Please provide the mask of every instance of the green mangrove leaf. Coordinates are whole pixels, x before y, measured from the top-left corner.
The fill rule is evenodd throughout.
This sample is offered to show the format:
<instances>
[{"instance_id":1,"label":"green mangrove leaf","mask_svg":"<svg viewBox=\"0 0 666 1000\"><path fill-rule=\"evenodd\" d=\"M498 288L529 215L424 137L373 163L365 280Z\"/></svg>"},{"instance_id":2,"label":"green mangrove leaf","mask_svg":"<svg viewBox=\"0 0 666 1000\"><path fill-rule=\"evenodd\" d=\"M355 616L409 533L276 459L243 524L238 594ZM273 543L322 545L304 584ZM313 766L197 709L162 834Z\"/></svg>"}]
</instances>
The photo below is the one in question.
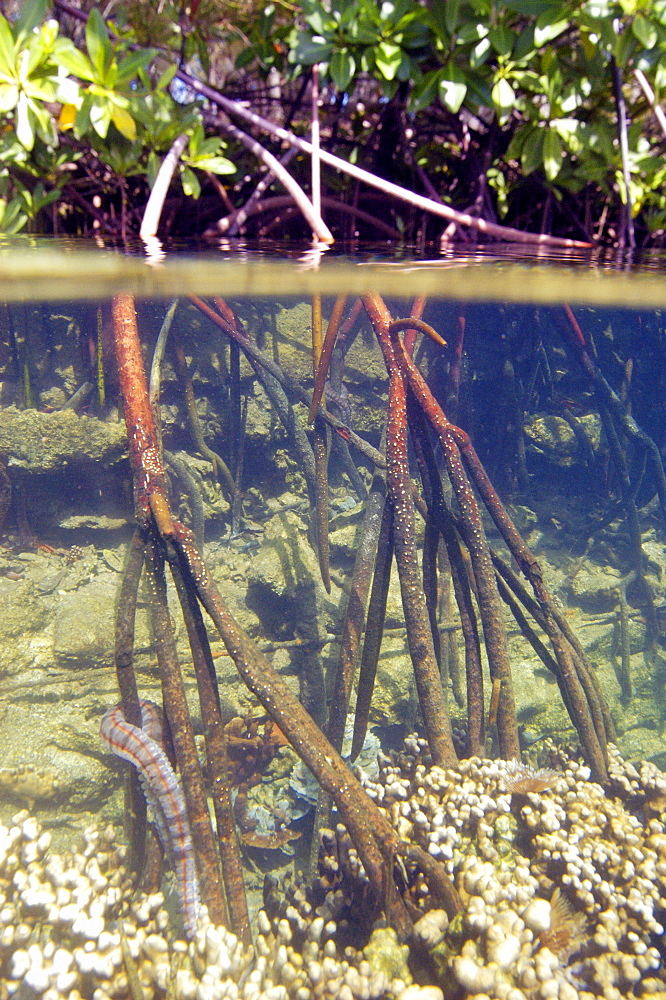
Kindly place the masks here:
<instances>
[{"instance_id":1,"label":"green mangrove leaf","mask_svg":"<svg viewBox=\"0 0 666 1000\"><path fill-rule=\"evenodd\" d=\"M500 77L494 85L491 92L492 100L496 107L502 111L507 111L513 108L516 98L514 89L506 78Z\"/></svg>"},{"instance_id":2,"label":"green mangrove leaf","mask_svg":"<svg viewBox=\"0 0 666 1000\"><path fill-rule=\"evenodd\" d=\"M121 134L131 141L134 141L136 137L136 122L130 113L124 108L114 105L111 114L111 120Z\"/></svg>"},{"instance_id":3,"label":"green mangrove leaf","mask_svg":"<svg viewBox=\"0 0 666 1000\"><path fill-rule=\"evenodd\" d=\"M106 78L107 71L113 55L106 26L102 17L97 7L93 7L89 14L86 26L86 43L91 64L94 69L97 81L103 82Z\"/></svg>"},{"instance_id":4,"label":"green mangrove leaf","mask_svg":"<svg viewBox=\"0 0 666 1000\"><path fill-rule=\"evenodd\" d=\"M375 64L386 80L390 81L394 79L399 68L402 58L402 53L399 46L387 41L382 41L377 47L375 51Z\"/></svg>"},{"instance_id":5,"label":"green mangrove leaf","mask_svg":"<svg viewBox=\"0 0 666 1000\"><path fill-rule=\"evenodd\" d=\"M95 73L92 64L86 55L75 47L71 40L62 38L58 40L58 44L55 49L54 56L56 63L61 66L68 72L81 79L90 82L95 81Z\"/></svg>"},{"instance_id":6,"label":"green mangrove leaf","mask_svg":"<svg viewBox=\"0 0 666 1000\"><path fill-rule=\"evenodd\" d=\"M193 170L186 166L183 166L181 170L181 179L183 190L186 195L196 199L199 197L201 190L200 183Z\"/></svg>"},{"instance_id":7,"label":"green mangrove leaf","mask_svg":"<svg viewBox=\"0 0 666 1000\"><path fill-rule=\"evenodd\" d=\"M0 82L0 113L4 114L14 109L17 103L19 95L19 89L15 84Z\"/></svg>"},{"instance_id":8,"label":"green mangrove leaf","mask_svg":"<svg viewBox=\"0 0 666 1000\"><path fill-rule=\"evenodd\" d=\"M657 43L658 37L656 27L643 15L639 13L634 18L631 26L633 34L645 49L652 49Z\"/></svg>"},{"instance_id":9,"label":"green mangrove leaf","mask_svg":"<svg viewBox=\"0 0 666 1000\"><path fill-rule=\"evenodd\" d=\"M12 77L16 75L16 59L14 38L9 25L5 18L0 13L0 73Z\"/></svg>"},{"instance_id":10,"label":"green mangrove leaf","mask_svg":"<svg viewBox=\"0 0 666 1000\"><path fill-rule=\"evenodd\" d=\"M562 145L561 140L557 132L554 128L548 128L545 132L542 151L544 171L548 180L552 181L556 178L560 171L562 166Z\"/></svg>"},{"instance_id":11,"label":"green mangrove leaf","mask_svg":"<svg viewBox=\"0 0 666 1000\"><path fill-rule=\"evenodd\" d=\"M18 97L16 108L16 135L20 143L26 150L31 151L34 145L35 137L34 127L30 111L29 100L26 94L21 92Z\"/></svg>"},{"instance_id":12,"label":"green mangrove leaf","mask_svg":"<svg viewBox=\"0 0 666 1000\"><path fill-rule=\"evenodd\" d=\"M444 75L440 78L438 89L440 98L443 103L451 113L456 114L461 107L467 93L467 85L465 77L461 70L450 61L443 70Z\"/></svg>"},{"instance_id":13,"label":"green mangrove leaf","mask_svg":"<svg viewBox=\"0 0 666 1000\"><path fill-rule=\"evenodd\" d=\"M90 108L90 122L94 130L102 139L106 138L111 120L112 111L114 106L108 101L94 102Z\"/></svg>"},{"instance_id":14,"label":"green mangrove leaf","mask_svg":"<svg viewBox=\"0 0 666 1000\"><path fill-rule=\"evenodd\" d=\"M540 47L551 41L563 32L569 26L570 21L568 16L564 16L561 7L550 8L539 15L536 21L534 33L534 41L536 46Z\"/></svg>"},{"instance_id":15,"label":"green mangrove leaf","mask_svg":"<svg viewBox=\"0 0 666 1000\"><path fill-rule=\"evenodd\" d=\"M525 174L528 175L541 166L543 162L543 154L544 132L543 128L533 128L527 135L523 143L521 157L521 165Z\"/></svg>"},{"instance_id":16,"label":"green mangrove leaf","mask_svg":"<svg viewBox=\"0 0 666 1000\"><path fill-rule=\"evenodd\" d=\"M21 42L39 25L43 22L46 17L49 6L48 0L26 0L18 6L20 13L14 25L14 29L17 41Z\"/></svg>"},{"instance_id":17,"label":"green mangrove leaf","mask_svg":"<svg viewBox=\"0 0 666 1000\"><path fill-rule=\"evenodd\" d=\"M329 72L333 82L340 92L344 92L347 88L353 77L356 70L356 66L355 59L347 49L339 49L332 54L329 65Z\"/></svg>"}]
</instances>

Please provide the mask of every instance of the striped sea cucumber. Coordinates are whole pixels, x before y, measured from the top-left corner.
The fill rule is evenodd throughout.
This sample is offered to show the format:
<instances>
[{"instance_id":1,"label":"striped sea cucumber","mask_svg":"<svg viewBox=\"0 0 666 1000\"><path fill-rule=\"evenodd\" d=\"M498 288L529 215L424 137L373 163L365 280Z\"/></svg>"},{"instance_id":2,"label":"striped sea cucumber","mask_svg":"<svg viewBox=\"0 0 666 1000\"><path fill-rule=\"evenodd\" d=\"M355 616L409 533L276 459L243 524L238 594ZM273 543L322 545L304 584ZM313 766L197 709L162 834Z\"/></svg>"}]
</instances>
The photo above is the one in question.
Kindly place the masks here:
<instances>
[{"instance_id":1,"label":"striped sea cucumber","mask_svg":"<svg viewBox=\"0 0 666 1000\"><path fill-rule=\"evenodd\" d=\"M166 755L159 744L162 732L161 710L152 702L141 699L142 729L126 722L120 704L108 710L103 717L100 728L101 736L117 756L129 761L137 768L143 790L163 847L175 873L187 933L190 938L195 935L200 907L199 888L190 828L183 793L178 779Z\"/></svg>"}]
</instances>

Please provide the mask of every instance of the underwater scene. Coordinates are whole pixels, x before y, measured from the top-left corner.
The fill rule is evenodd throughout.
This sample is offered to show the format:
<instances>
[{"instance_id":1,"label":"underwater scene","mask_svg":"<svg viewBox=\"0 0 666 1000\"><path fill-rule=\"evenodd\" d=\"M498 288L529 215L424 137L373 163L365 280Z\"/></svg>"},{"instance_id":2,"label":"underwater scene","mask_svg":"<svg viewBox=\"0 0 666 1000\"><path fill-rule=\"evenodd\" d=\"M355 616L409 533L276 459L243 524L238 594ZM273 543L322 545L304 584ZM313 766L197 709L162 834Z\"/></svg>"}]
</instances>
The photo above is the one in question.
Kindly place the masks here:
<instances>
[{"instance_id":1,"label":"underwater scene","mask_svg":"<svg viewBox=\"0 0 666 1000\"><path fill-rule=\"evenodd\" d=\"M30 279L0 309L0 1000L338 1000L666 1000L666 317L660 309L614 298L610 281L588 298L565 298L568 276L560 269L556 295L511 295L475 295L474 275L462 295L427 294L396 267L379 291L341 279L335 292L301 291L297 280L257 292L153 291L150 282L63 291Z\"/></svg>"}]
</instances>

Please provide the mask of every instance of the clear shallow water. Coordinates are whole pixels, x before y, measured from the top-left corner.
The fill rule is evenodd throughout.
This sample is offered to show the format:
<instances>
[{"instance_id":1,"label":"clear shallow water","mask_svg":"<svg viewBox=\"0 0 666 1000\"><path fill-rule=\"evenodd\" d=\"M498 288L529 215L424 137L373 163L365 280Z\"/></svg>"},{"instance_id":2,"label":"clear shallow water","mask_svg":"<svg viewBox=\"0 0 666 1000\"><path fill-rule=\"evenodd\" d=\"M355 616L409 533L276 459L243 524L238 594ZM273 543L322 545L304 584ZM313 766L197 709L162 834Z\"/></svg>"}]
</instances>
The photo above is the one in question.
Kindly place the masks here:
<instances>
[{"instance_id":1,"label":"clear shallow water","mask_svg":"<svg viewBox=\"0 0 666 1000\"><path fill-rule=\"evenodd\" d=\"M162 365L159 404L172 507L202 540L207 565L232 613L320 722L325 717L324 677L330 686L340 654L340 633L373 470L370 451L346 450L345 426L377 450L386 416L387 368L364 313L346 331L328 390L329 405L344 432L331 431L327 507L330 535L331 588L326 591L316 556L311 494L304 464L307 447L293 436L294 418L310 442L306 408L293 388L312 389L312 294L321 294L325 328L336 296L380 293L396 318L407 316L415 296L426 296L423 318L449 342L448 350L419 338L414 357L445 412L466 431L516 526L542 567L552 601L581 643L608 704L620 752L630 760L666 763L666 659L662 635L666 588L666 537L656 458L666 444L664 277L658 272L629 273L605 267L502 257L409 262L288 261L179 257L151 263L113 253L87 254L71 249L6 252L0 282L0 452L5 460L3 546L0 552L0 661L5 679L1 716L0 814L6 823L20 805L36 813L62 848L89 822L122 824L122 768L99 740L99 719L119 699L113 661L118 591L134 522L130 471L118 398L110 302L119 291L134 294L147 369L172 296L180 296ZM248 857L248 883L257 900L264 870L278 874L307 862L312 792L293 753L272 737L218 636L210 631L224 721L239 740L253 738L252 756L242 743L233 762L242 797L235 814ZM514 685L518 738L527 759L540 766L578 740L555 678L506 606L502 612ZM372 768L377 742L387 751L421 725L395 565L369 722L373 741L363 767ZM463 639L454 596L445 567L439 582L437 624L448 672L444 684L458 750L464 754L467 726ZM223 296L252 340L288 380L286 427L275 396L242 354L238 362L225 335L188 297ZM159 676L144 589L140 593L134 665L142 696L160 701ZM171 611L197 733L201 727L184 624L171 593ZM235 504L227 481L207 449L223 459L240 486ZM497 529L486 516L489 543L499 555L509 558ZM497 756L497 730L489 723L483 748ZM593 366L584 367L568 304ZM485 660L486 688L483 715L493 714ZM417 549L422 559L423 522L417 517ZM451 361L455 343L461 347L459 369ZM187 378L195 401L188 413ZM186 362L177 361L176 337Z\"/></svg>"}]
</instances>

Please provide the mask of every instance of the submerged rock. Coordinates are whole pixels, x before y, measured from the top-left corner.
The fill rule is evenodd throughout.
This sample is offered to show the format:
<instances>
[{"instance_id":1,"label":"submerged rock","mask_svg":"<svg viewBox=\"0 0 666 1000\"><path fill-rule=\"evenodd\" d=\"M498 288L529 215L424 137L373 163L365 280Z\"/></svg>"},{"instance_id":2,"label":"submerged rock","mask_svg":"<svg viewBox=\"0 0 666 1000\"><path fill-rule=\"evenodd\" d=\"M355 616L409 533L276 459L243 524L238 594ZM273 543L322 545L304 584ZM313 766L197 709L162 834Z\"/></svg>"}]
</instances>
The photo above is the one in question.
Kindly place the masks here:
<instances>
[{"instance_id":1,"label":"submerged rock","mask_svg":"<svg viewBox=\"0 0 666 1000\"><path fill-rule=\"evenodd\" d=\"M105 423L93 417L80 416L71 410L65 410L48 413L31 410L19 410L14 405L0 411L0 454L9 456L8 461L9 468L20 468L35 473L43 473L62 470L63 466L97 463L113 464L123 458L127 451L126 433L124 423Z\"/></svg>"},{"instance_id":2,"label":"submerged rock","mask_svg":"<svg viewBox=\"0 0 666 1000\"><path fill-rule=\"evenodd\" d=\"M63 595L58 603L54 632L54 654L56 662L64 666L79 666L85 668L93 664L97 666L114 664L115 609L118 583L118 576L112 572L104 572L76 591ZM147 651L152 644L145 609L139 609L135 637L135 652Z\"/></svg>"},{"instance_id":3,"label":"submerged rock","mask_svg":"<svg viewBox=\"0 0 666 1000\"><path fill-rule=\"evenodd\" d=\"M545 457L548 461L560 466L571 466L584 459L572 427L564 418L553 414L541 414L532 415L523 426L529 449ZM592 451L596 451L599 447L601 432L601 423L598 414L592 413L577 417L578 424L588 440Z\"/></svg>"}]
</instances>

